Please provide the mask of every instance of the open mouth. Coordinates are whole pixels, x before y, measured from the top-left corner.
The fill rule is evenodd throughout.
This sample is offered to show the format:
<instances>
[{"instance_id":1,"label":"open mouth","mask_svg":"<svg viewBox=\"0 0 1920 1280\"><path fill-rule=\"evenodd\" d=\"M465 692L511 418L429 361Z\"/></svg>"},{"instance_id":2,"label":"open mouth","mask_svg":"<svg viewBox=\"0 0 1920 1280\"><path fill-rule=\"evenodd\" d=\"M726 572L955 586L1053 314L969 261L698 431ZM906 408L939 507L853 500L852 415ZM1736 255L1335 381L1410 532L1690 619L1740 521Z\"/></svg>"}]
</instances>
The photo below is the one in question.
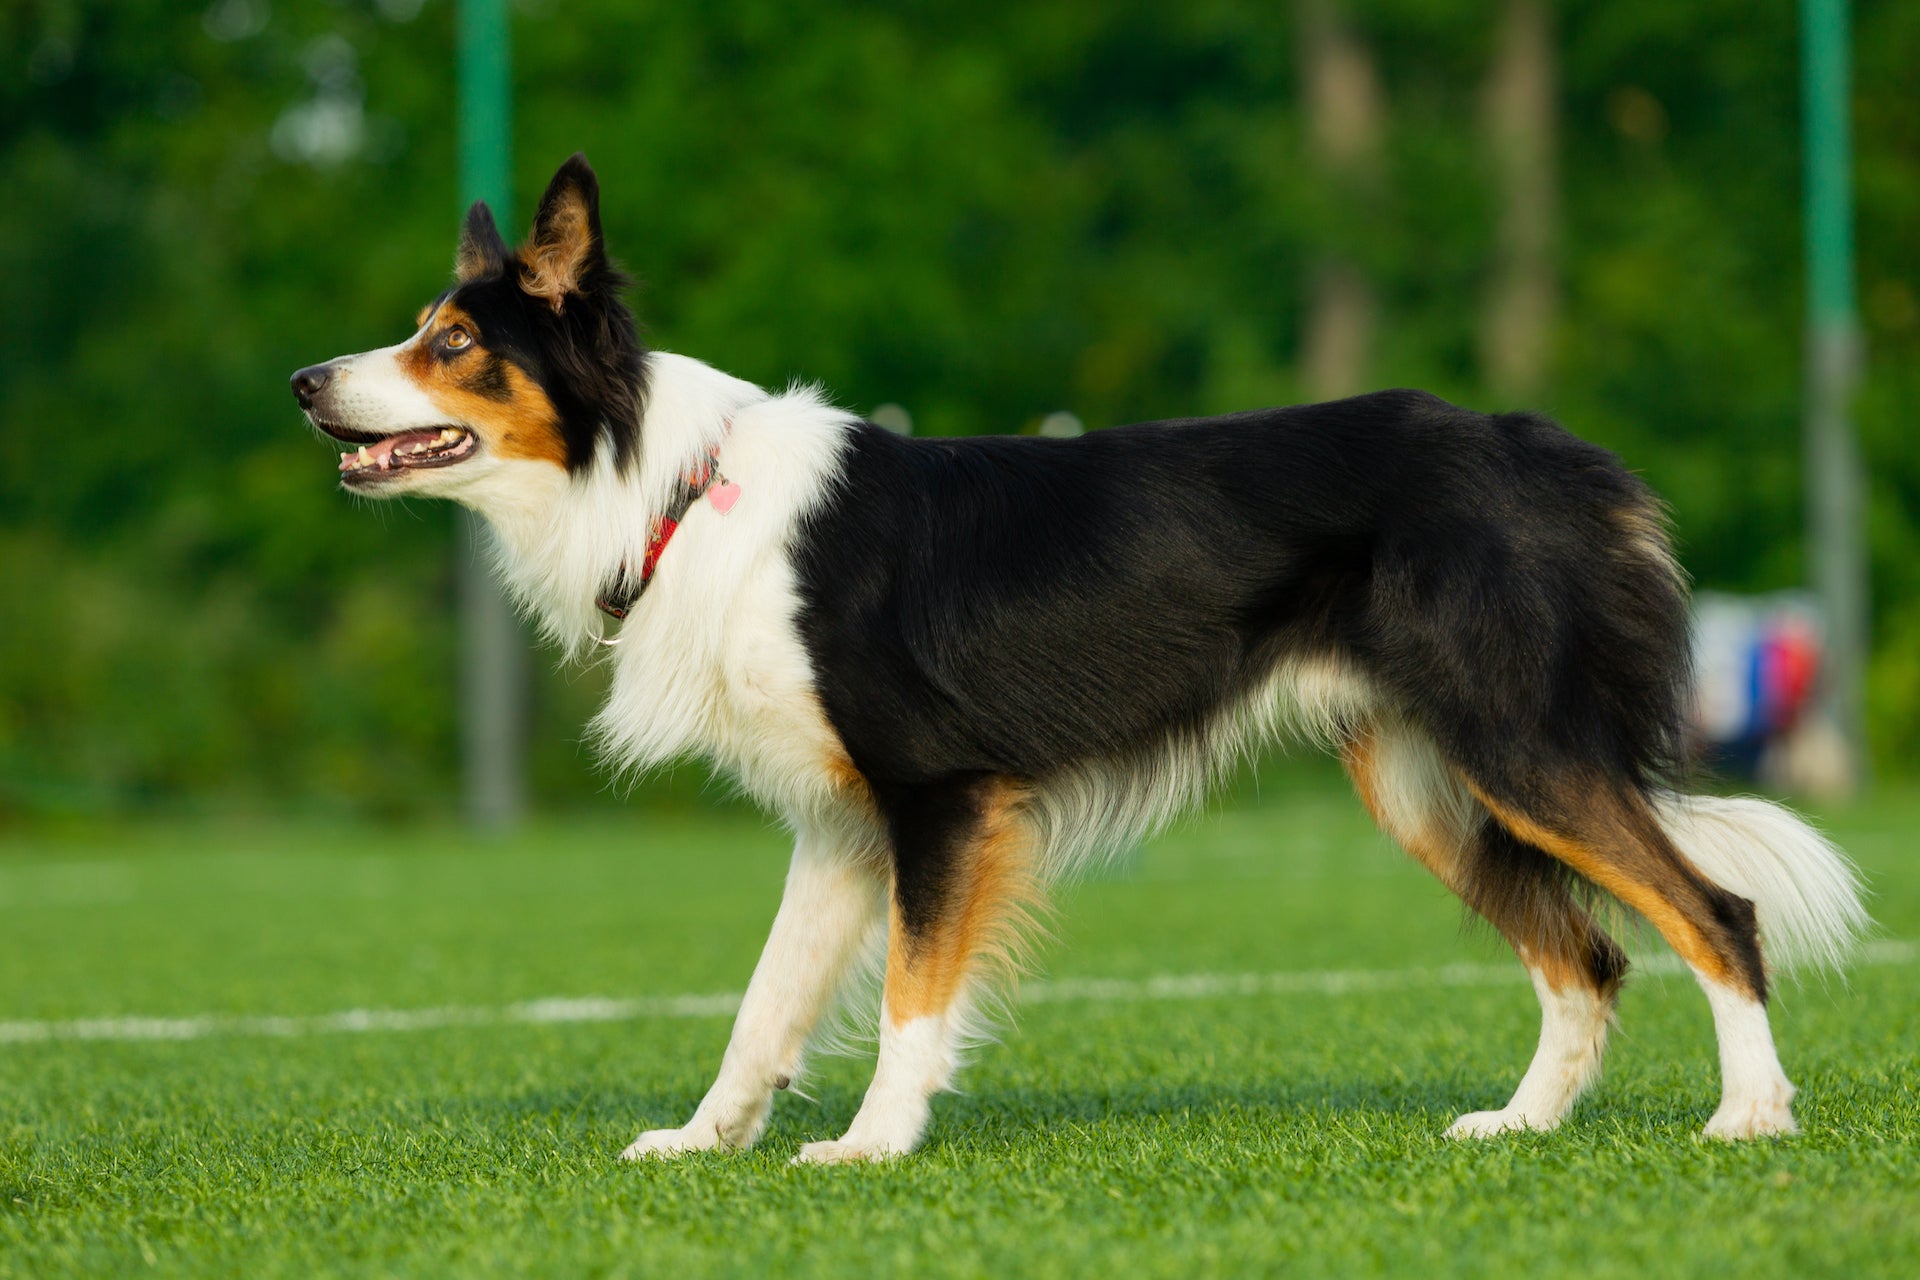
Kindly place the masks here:
<instances>
[{"instance_id":1,"label":"open mouth","mask_svg":"<svg viewBox=\"0 0 1920 1280\"><path fill-rule=\"evenodd\" d=\"M454 426L413 430L386 437L372 438L353 452L342 452L338 471L345 483L364 483L381 480L408 470L452 465L471 455L477 446L477 439L471 431ZM323 426L331 434L343 434Z\"/></svg>"}]
</instances>

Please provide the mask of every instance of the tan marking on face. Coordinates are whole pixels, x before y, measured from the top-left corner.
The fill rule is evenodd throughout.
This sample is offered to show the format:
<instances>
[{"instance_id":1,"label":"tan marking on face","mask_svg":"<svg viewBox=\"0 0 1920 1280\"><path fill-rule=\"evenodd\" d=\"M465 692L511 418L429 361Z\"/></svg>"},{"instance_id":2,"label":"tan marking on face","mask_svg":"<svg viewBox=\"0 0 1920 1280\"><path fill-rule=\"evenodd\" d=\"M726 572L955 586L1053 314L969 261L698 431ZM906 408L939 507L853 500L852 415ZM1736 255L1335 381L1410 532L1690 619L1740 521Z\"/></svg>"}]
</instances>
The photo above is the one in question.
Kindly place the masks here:
<instances>
[{"instance_id":1,"label":"tan marking on face","mask_svg":"<svg viewBox=\"0 0 1920 1280\"><path fill-rule=\"evenodd\" d=\"M1047 908L1036 868L1034 834L1020 810L1026 789L1010 780L1001 780L989 790L975 838L955 855L949 869L951 879L941 913L930 927L917 934L907 930L896 902L891 910L885 992L889 1020L897 1027L918 1018L949 1010L967 980L984 969L1017 974Z\"/></svg>"},{"instance_id":2,"label":"tan marking on face","mask_svg":"<svg viewBox=\"0 0 1920 1280\"><path fill-rule=\"evenodd\" d=\"M419 386L450 421L471 428L491 452L502 458L544 461L565 468L569 458L557 411L543 390L515 364L490 354L473 320L451 300L440 305L431 330L424 331L396 357L404 374ZM471 346L444 359L435 350L439 337L457 324L473 338ZM503 370L508 394L504 400L474 389L493 363Z\"/></svg>"}]
</instances>

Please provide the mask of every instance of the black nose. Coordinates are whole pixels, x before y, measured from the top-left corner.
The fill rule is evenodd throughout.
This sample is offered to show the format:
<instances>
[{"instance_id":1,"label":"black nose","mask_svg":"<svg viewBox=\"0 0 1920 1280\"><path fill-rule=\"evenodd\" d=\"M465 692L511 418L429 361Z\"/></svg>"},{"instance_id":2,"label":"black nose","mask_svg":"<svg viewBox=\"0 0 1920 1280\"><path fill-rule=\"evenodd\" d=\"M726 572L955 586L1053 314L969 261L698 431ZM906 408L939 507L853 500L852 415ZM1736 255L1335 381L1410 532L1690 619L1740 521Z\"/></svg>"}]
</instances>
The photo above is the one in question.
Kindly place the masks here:
<instances>
[{"instance_id":1,"label":"black nose","mask_svg":"<svg viewBox=\"0 0 1920 1280\"><path fill-rule=\"evenodd\" d=\"M290 382L292 391L302 409L311 409L313 398L327 383L332 371L329 365L317 365L300 369L292 375Z\"/></svg>"}]
</instances>

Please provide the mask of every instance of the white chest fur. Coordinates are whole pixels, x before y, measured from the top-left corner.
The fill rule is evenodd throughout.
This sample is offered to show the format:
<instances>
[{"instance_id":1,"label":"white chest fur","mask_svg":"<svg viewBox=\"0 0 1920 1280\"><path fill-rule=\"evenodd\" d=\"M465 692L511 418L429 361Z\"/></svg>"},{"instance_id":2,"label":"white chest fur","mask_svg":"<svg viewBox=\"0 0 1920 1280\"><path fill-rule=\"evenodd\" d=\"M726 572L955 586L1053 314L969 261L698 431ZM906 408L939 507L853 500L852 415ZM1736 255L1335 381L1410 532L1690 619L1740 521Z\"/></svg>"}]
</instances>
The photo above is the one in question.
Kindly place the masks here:
<instances>
[{"instance_id":1,"label":"white chest fur","mask_svg":"<svg viewBox=\"0 0 1920 1280\"><path fill-rule=\"evenodd\" d=\"M797 624L798 599L790 556L803 520L834 487L852 419L806 387L775 396L682 356L651 355L649 397L637 474L618 474L609 463L564 484L545 511L493 519L500 536L503 576L551 637L575 655L586 653L603 632L611 640L612 692L591 728L596 743L616 767L636 770L688 755L709 757L764 803L794 819L832 803L844 751L824 717ZM651 515L662 508L681 470L719 442L721 471L741 489L737 502L724 513L704 498L688 510L630 616L618 625L600 615L591 602L622 565L639 564Z\"/></svg>"}]
</instances>

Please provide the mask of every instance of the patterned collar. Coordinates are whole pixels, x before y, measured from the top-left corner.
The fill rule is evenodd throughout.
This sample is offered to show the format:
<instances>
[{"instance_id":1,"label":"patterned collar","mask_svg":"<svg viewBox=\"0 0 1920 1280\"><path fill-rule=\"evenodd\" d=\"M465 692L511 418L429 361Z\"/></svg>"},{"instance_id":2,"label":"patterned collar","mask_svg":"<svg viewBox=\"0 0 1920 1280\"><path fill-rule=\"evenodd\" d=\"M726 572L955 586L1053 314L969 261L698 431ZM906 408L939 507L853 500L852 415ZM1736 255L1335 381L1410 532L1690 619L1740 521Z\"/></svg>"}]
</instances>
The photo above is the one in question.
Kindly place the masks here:
<instances>
[{"instance_id":1,"label":"patterned collar","mask_svg":"<svg viewBox=\"0 0 1920 1280\"><path fill-rule=\"evenodd\" d=\"M722 516L732 509L741 494L740 486L728 480L719 469L718 457L731 423L726 424L721 442L713 444L695 467L681 473L675 493L665 510L651 519L643 560L636 578L624 560L612 582L597 595L595 604L602 612L615 619L626 619L653 578L660 558L690 508L704 496Z\"/></svg>"}]
</instances>

